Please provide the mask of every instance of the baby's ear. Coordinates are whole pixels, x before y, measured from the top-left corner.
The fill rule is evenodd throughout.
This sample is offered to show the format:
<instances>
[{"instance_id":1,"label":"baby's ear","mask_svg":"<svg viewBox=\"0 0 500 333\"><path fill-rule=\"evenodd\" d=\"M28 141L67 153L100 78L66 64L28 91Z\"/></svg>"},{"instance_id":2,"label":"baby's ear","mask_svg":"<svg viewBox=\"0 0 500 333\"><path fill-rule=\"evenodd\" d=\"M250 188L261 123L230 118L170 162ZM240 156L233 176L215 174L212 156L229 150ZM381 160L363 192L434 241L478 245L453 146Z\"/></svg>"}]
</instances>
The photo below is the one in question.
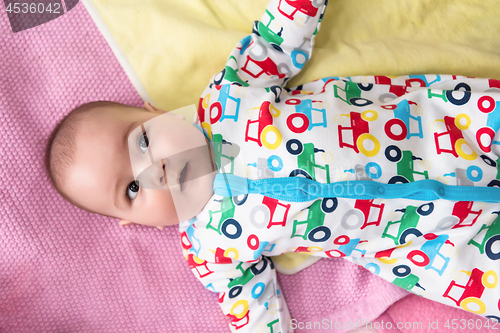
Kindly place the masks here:
<instances>
[{"instance_id":1,"label":"baby's ear","mask_svg":"<svg viewBox=\"0 0 500 333\"><path fill-rule=\"evenodd\" d=\"M147 110L151 112L166 112L153 106L148 102L145 102L143 107Z\"/></svg>"}]
</instances>

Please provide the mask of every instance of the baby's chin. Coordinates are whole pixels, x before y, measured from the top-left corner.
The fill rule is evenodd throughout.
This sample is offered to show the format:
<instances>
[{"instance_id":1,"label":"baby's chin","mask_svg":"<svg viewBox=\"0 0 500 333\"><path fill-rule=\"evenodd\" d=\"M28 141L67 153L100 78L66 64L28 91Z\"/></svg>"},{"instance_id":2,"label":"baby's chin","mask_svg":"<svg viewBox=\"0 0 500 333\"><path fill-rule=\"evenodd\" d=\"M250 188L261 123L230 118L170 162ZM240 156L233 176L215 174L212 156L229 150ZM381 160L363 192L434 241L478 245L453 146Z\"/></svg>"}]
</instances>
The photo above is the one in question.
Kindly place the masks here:
<instances>
[{"instance_id":1,"label":"baby's chin","mask_svg":"<svg viewBox=\"0 0 500 333\"><path fill-rule=\"evenodd\" d=\"M217 172L212 172L191 180L184 183L183 189L172 195L172 197L176 210L179 221L178 223L189 220L199 214L204 208L210 200L214 193L213 190L213 183Z\"/></svg>"}]
</instances>

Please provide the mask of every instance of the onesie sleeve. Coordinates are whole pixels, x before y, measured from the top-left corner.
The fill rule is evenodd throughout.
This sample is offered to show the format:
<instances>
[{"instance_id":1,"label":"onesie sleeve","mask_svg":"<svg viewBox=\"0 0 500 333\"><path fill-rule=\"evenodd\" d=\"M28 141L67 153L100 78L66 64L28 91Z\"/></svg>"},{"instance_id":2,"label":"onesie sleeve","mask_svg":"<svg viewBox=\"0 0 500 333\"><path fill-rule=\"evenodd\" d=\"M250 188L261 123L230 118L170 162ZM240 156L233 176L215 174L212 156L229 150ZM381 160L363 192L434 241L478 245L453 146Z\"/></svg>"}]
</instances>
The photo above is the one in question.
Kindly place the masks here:
<instances>
[{"instance_id":1,"label":"onesie sleeve","mask_svg":"<svg viewBox=\"0 0 500 333\"><path fill-rule=\"evenodd\" d=\"M252 262L239 261L223 256L228 251L216 250L214 263L201 259L190 253L187 259L191 270L204 286L211 291L218 293L218 300L224 315L231 319L230 328L232 332L293 332L289 327L290 318L289 313L279 288L275 269L271 259L263 256Z\"/></svg>"},{"instance_id":2,"label":"onesie sleeve","mask_svg":"<svg viewBox=\"0 0 500 333\"><path fill-rule=\"evenodd\" d=\"M233 243L218 236L210 227L204 228L201 221L193 219L189 222L180 224L180 237L184 255L192 272L207 289L218 294L218 301L223 312L231 321L229 326L232 332L275 332L294 332L289 328L290 316L278 284L276 272L272 260L262 254L266 247L259 248L255 251L250 249L254 246L241 242ZM200 222L199 226L194 222Z\"/></svg>"},{"instance_id":3,"label":"onesie sleeve","mask_svg":"<svg viewBox=\"0 0 500 333\"><path fill-rule=\"evenodd\" d=\"M311 56L313 45L313 39L317 32L328 0L271 0L260 21L255 21L252 34L241 40L231 54L223 71L214 76L212 83L216 85L227 84L235 84L243 86L269 87L276 86L284 86L287 80L299 73Z\"/></svg>"}]
</instances>

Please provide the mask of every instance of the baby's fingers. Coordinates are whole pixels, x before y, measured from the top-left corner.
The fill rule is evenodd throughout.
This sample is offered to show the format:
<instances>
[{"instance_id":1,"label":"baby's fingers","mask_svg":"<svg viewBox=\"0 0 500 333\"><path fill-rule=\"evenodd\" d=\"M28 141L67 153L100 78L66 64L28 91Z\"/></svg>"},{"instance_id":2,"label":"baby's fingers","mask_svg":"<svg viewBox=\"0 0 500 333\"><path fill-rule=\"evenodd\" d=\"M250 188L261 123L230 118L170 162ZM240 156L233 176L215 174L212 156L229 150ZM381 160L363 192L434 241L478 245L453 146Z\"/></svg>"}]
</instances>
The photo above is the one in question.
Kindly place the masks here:
<instances>
[{"instance_id":1,"label":"baby's fingers","mask_svg":"<svg viewBox=\"0 0 500 333\"><path fill-rule=\"evenodd\" d=\"M127 220L121 219L119 222L119 226L122 227L128 225L134 224L134 223Z\"/></svg>"}]
</instances>

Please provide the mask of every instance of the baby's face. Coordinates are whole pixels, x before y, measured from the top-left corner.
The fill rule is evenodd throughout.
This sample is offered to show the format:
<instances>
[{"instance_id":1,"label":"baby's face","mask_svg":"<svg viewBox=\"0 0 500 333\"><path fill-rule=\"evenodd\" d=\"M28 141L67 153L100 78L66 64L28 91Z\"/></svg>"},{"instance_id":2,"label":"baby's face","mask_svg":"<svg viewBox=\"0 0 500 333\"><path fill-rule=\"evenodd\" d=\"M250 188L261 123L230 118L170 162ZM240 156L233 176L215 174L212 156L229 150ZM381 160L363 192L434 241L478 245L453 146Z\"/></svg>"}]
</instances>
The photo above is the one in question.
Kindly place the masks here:
<instances>
[{"instance_id":1,"label":"baby's face","mask_svg":"<svg viewBox=\"0 0 500 333\"><path fill-rule=\"evenodd\" d=\"M63 190L73 200L84 208L97 213L115 217L131 222L153 226L174 225L191 218L200 212L213 194L213 182L215 175L211 148L204 135L192 125L183 120L182 116L169 113L147 111L141 108L109 107L104 110L90 113L79 129L76 137L75 160L69 171L69 176Z\"/></svg>"}]
</instances>

